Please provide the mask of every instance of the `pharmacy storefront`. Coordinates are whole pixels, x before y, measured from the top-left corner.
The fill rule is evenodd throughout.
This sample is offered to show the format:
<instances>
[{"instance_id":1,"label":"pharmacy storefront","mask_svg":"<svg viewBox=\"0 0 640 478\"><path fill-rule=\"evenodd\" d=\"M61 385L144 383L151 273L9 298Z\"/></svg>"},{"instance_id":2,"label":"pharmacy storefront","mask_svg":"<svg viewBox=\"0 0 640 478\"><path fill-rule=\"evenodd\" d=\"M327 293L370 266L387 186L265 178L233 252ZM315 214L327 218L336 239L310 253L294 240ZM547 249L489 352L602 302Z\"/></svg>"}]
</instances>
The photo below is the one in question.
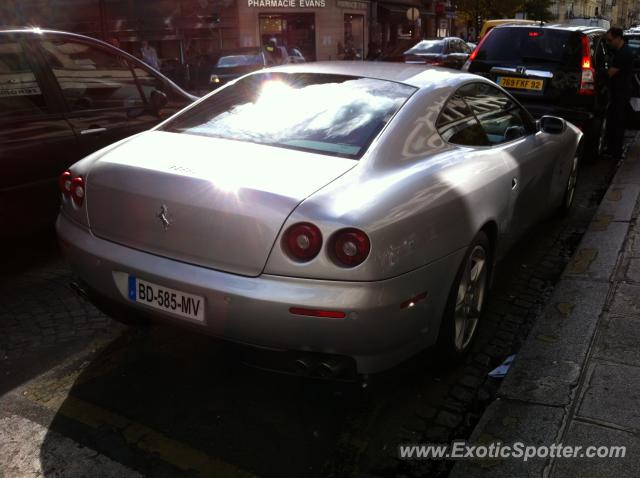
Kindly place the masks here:
<instances>
[{"instance_id":1,"label":"pharmacy storefront","mask_svg":"<svg viewBox=\"0 0 640 478\"><path fill-rule=\"evenodd\" d=\"M274 37L280 45L299 49L308 61L344 59L363 59L367 53L366 49L368 41L368 19L370 5L368 1L336 0L238 0L238 13L239 47L261 46Z\"/></svg>"}]
</instances>

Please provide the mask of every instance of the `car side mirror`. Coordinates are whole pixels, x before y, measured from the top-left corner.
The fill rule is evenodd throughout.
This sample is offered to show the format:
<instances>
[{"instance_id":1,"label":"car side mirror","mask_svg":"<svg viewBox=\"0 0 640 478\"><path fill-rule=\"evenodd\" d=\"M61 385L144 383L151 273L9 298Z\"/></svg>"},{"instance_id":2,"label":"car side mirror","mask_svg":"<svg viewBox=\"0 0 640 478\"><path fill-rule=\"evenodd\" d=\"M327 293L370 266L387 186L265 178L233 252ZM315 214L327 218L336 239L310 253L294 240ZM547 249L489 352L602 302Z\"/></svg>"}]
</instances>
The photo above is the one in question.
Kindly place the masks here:
<instances>
[{"instance_id":1,"label":"car side mirror","mask_svg":"<svg viewBox=\"0 0 640 478\"><path fill-rule=\"evenodd\" d=\"M155 89L150 93L149 104L149 109L154 115L159 116L161 111L166 105L168 101L167 95L163 92Z\"/></svg>"},{"instance_id":2,"label":"car side mirror","mask_svg":"<svg viewBox=\"0 0 640 478\"><path fill-rule=\"evenodd\" d=\"M559 134L563 133L566 128L566 121L561 118L553 116L544 116L539 119L540 130L546 133L551 134Z\"/></svg>"}]
</instances>

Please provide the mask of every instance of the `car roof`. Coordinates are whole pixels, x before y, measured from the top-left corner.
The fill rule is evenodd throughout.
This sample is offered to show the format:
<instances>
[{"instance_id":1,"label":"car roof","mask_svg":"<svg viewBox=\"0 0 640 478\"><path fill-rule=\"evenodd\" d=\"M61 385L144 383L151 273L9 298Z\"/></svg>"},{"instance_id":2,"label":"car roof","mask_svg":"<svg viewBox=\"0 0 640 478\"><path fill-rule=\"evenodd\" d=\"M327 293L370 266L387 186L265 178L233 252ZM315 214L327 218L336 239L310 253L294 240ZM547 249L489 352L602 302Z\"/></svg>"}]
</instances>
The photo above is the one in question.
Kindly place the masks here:
<instances>
[{"instance_id":1,"label":"car roof","mask_svg":"<svg viewBox=\"0 0 640 478\"><path fill-rule=\"evenodd\" d=\"M324 61L322 62L313 62L302 64L289 64L267 69L270 72L278 71L288 73L307 73L332 74L377 79L402 83L418 88L428 87L436 84L441 85L455 86L466 80L484 81L483 77L450 69L392 62L341 61Z\"/></svg>"},{"instance_id":2,"label":"car roof","mask_svg":"<svg viewBox=\"0 0 640 478\"><path fill-rule=\"evenodd\" d=\"M603 32L607 31L604 28L595 26L573 25L565 24L546 24L542 25L538 24L532 24L528 25L524 24L504 24L496 26L495 29L517 28L522 29L529 29L534 28L549 29L569 31L580 32L584 33L599 32Z\"/></svg>"}]
</instances>

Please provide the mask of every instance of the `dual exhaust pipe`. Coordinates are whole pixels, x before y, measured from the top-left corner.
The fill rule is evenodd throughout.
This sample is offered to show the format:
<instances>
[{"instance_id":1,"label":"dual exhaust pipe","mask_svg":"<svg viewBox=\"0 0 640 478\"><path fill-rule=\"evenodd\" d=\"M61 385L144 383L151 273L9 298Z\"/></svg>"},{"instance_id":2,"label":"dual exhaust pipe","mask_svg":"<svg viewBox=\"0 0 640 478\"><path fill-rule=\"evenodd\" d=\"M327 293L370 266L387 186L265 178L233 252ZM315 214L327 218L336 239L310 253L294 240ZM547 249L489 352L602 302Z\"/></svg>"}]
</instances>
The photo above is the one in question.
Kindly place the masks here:
<instances>
[{"instance_id":1,"label":"dual exhaust pipe","mask_svg":"<svg viewBox=\"0 0 640 478\"><path fill-rule=\"evenodd\" d=\"M325 379L342 378L348 367L347 359L332 357L321 360L315 360L311 357L307 356L297 358L294 362L294 367L297 374L305 376L318 376Z\"/></svg>"}]
</instances>

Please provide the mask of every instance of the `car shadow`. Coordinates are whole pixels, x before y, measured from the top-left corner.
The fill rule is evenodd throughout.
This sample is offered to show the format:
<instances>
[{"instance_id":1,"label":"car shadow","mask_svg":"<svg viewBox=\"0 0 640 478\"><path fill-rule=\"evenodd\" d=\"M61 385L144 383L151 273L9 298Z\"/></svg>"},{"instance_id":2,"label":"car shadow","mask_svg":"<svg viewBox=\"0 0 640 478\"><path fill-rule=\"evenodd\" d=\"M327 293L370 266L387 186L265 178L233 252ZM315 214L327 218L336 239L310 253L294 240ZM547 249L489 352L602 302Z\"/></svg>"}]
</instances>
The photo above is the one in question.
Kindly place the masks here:
<instances>
[{"instance_id":1,"label":"car shadow","mask_svg":"<svg viewBox=\"0 0 640 478\"><path fill-rule=\"evenodd\" d=\"M142 329L131 328L92 358L89 363L66 372L74 376L73 384L61 401L41 449L42 470L52 469L50 448L56 447L55 433L59 433L145 475L160 476L236 476L251 475L287 477L319 476L326 457L332 452L346 419L364 405L358 384L322 381L261 371L242 365L236 349L211 338L160 324ZM90 462L82 475L93 475Z\"/></svg>"}]
</instances>

